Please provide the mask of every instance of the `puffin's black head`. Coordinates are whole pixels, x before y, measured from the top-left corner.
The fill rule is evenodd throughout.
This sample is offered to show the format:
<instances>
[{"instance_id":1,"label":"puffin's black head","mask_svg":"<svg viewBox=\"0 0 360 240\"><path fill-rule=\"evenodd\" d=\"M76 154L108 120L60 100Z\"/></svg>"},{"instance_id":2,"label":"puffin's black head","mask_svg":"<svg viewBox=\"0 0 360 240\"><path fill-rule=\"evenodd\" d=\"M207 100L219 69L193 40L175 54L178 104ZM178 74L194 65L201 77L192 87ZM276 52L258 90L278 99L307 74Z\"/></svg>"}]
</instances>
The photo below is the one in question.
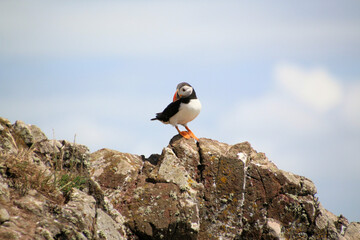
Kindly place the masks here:
<instances>
[{"instance_id":1,"label":"puffin's black head","mask_svg":"<svg viewBox=\"0 0 360 240\"><path fill-rule=\"evenodd\" d=\"M173 100L174 102L179 99L181 98L185 98L190 96L195 92L191 85L185 82L181 82L183 83L179 83L177 86L176 92L175 92Z\"/></svg>"}]
</instances>

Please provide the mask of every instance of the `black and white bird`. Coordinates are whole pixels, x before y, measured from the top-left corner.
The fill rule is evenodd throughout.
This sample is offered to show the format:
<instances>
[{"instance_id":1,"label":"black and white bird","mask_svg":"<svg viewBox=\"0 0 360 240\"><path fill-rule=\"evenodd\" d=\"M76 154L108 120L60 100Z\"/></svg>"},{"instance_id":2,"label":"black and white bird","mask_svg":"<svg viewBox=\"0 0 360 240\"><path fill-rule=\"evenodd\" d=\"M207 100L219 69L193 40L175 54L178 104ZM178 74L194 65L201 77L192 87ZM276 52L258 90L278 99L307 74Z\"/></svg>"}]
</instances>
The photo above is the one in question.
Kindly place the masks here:
<instances>
[{"instance_id":1,"label":"black and white bird","mask_svg":"<svg viewBox=\"0 0 360 240\"><path fill-rule=\"evenodd\" d=\"M195 119L199 114L201 110L201 104L199 100L196 95L195 91L191 85L185 82L183 82L179 84L178 83L176 91L173 98L173 102L168 105L161 113L157 113L155 118L150 120L159 120L165 124L169 124L173 125L182 136L187 139L192 138L199 140L188 127L187 123ZM187 131L180 131L177 125L181 125L185 127Z\"/></svg>"}]
</instances>

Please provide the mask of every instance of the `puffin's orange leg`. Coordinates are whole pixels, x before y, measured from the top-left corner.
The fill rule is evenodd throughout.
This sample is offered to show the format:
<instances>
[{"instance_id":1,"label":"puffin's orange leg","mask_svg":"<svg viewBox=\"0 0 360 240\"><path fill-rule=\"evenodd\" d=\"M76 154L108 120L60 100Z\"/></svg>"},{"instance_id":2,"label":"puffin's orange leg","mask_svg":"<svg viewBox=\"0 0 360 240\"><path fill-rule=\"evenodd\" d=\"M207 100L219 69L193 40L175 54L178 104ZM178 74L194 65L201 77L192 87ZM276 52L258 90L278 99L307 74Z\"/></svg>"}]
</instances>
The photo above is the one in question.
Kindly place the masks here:
<instances>
[{"instance_id":1,"label":"puffin's orange leg","mask_svg":"<svg viewBox=\"0 0 360 240\"><path fill-rule=\"evenodd\" d=\"M191 137L197 140L198 142L199 140L190 129L186 126L185 127L187 130L190 136Z\"/></svg>"},{"instance_id":2,"label":"puffin's orange leg","mask_svg":"<svg viewBox=\"0 0 360 240\"><path fill-rule=\"evenodd\" d=\"M180 135L187 139L190 139L191 138L191 134L189 132L185 131L180 131L178 127L176 125L175 127Z\"/></svg>"}]
</instances>

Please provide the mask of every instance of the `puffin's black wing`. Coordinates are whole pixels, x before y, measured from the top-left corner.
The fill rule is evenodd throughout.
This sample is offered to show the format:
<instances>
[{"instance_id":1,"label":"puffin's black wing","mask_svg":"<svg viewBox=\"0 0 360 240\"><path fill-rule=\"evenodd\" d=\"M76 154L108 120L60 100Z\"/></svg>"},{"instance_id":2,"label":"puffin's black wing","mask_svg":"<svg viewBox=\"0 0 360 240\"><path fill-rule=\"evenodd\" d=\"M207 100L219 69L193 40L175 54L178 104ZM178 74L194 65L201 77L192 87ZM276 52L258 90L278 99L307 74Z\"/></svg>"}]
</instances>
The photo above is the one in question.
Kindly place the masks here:
<instances>
[{"instance_id":1,"label":"puffin's black wing","mask_svg":"<svg viewBox=\"0 0 360 240\"><path fill-rule=\"evenodd\" d=\"M153 120L159 120L163 122L168 122L170 118L176 114L179 111L180 105L182 101L178 100L177 101L170 103L161 113L157 113L155 118L150 119Z\"/></svg>"}]
</instances>

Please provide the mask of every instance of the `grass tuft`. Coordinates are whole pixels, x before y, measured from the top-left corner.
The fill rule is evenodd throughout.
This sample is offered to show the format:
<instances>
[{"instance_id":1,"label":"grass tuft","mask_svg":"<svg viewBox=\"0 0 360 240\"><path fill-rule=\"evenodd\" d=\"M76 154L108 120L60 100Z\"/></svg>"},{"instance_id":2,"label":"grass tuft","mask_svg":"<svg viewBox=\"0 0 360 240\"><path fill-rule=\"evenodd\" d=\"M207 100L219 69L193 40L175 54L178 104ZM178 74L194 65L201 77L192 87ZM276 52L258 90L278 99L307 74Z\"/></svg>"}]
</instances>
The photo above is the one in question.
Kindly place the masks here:
<instances>
[{"instance_id":1,"label":"grass tuft","mask_svg":"<svg viewBox=\"0 0 360 240\"><path fill-rule=\"evenodd\" d=\"M21 149L16 152L18 153L8 153L0 152L0 174L10 179L10 186L17 190L20 195L26 195L30 189L34 189L46 196L50 199L60 204L64 203L74 187L80 189L84 188L88 180L88 178L82 168L80 172L76 168L76 164L71 164L69 169L65 169L61 167L62 165L63 159L55 154L51 162L55 163L50 166L46 166L43 162L39 161L33 149L29 148L30 149ZM76 161L73 156L70 161Z\"/></svg>"}]
</instances>

